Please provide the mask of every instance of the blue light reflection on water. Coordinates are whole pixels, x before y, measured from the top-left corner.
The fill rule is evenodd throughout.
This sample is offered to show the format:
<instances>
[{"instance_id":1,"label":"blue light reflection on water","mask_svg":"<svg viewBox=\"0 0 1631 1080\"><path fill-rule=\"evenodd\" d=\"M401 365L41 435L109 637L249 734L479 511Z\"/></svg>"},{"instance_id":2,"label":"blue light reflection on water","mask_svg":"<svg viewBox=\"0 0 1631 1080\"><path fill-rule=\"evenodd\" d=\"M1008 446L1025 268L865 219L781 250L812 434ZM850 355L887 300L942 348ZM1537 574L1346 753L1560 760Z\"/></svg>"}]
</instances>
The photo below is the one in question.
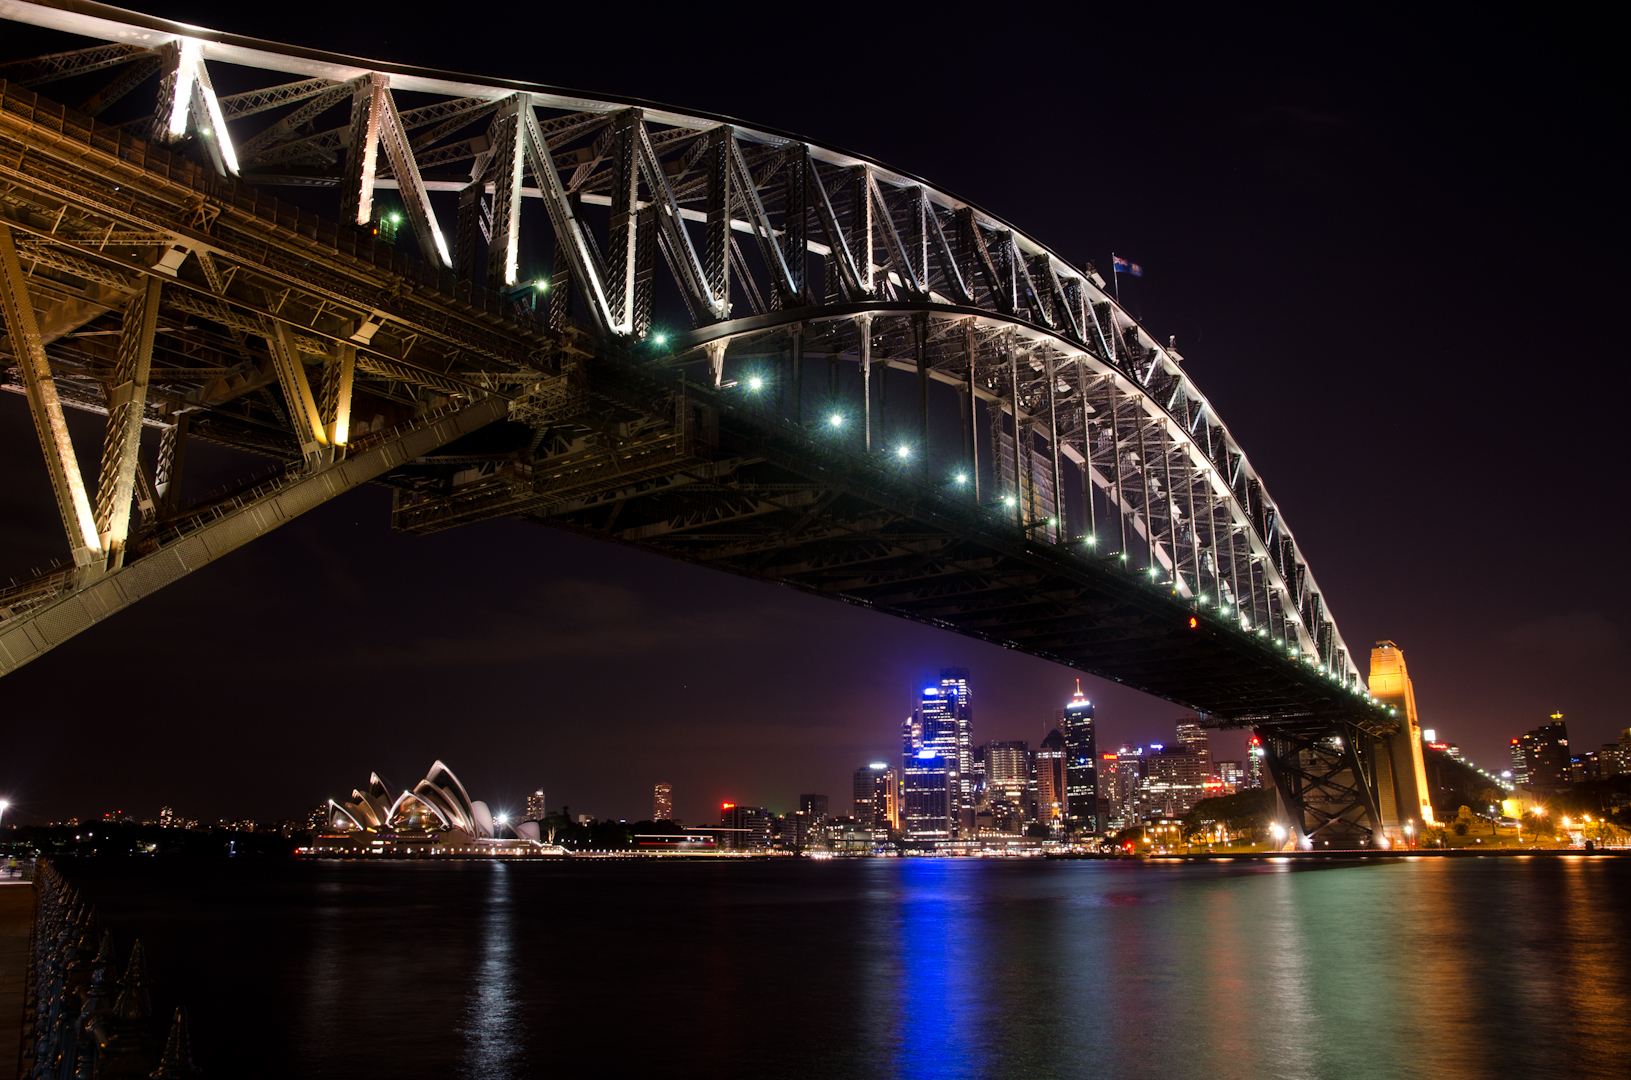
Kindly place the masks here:
<instances>
[{"instance_id":1,"label":"blue light reflection on water","mask_svg":"<svg viewBox=\"0 0 1631 1080\"><path fill-rule=\"evenodd\" d=\"M508 1077L655 1074L677 1077L870 1078L1425 1078L1631 1075L1631 860L1382 861L1314 870L1277 865L902 860L556 864L330 863L70 867L125 944L137 926L147 944L157 1013L183 1001L192 1012L196 1055L212 1076Z\"/></svg>"}]
</instances>

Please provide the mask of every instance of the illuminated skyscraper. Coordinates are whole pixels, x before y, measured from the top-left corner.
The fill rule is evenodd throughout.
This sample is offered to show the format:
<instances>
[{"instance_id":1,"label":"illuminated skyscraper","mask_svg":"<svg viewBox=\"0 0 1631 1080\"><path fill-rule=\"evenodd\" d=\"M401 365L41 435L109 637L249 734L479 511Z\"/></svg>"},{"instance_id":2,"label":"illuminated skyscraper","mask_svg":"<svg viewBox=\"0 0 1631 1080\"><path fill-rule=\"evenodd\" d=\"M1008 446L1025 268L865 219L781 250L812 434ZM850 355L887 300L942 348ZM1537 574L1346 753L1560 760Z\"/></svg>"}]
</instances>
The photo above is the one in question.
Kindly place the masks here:
<instances>
[{"instance_id":1,"label":"illuminated skyscraper","mask_svg":"<svg viewBox=\"0 0 1631 1080\"><path fill-rule=\"evenodd\" d=\"M1267 784L1265 760L1266 752L1259 738L1254 735L1250 741L1246 766L1245 786L1249 788L1262 788Z\"/></svg>"},{"instance_id":2,"label":"illuminated skyscraper","mask_svg":"<svg viewBox=\"0 0 1631 1080\"><path fill-rule=\"evenodd\" d=\"M1555 793L1566 789L1570 779L1570 754L1567 729L1561 713L1553 713L1550 722L1526 733L1517 741L1525 772L1525 779L1521 781L1545 793ZM1514 765L1518 763L1518 753L1514 753Z\"/></svg>"},{"instance_id":3,"label":"illuminated skyscraper","mask_svg":"<svg viewBox=\"0 0 1631 1080\"><path fill-rule=\"evenodd\" d=\"M657 782L654 787L653 821L670 821L674 819L672 792L672 785L667 782Z\"/></svg>"},{"instance_id":4,"label":"illuminated skyscraper","mask_svg":"<svg viewBox=\"0 0 1631 1080\"><path fill-rule=\"evenodd\" d=\"M941 671L938 685L925 687L903 743L903 756L915 757L925 750L931 750L944 761L953 794L951 813L954 834L972 829L975 800L974 751L972 736L972 711L968 669L948 668Z\"/></svg>"},{"instance_id":5,"label":"illuminated skyscraper","mask_svg":"<svg viewBox=\"0 0 1631 1080\"><path fill-rule=\"evenodd\" d=\"M872 830L875 835L886 836L892 830L898 830L900 826L898 799L898 779L896 771L884 762L876 762L856 769L853 779L853 814L858 826Z\"/></svg>"},{"instance_id":6,"label":"illuminated skyscraper","mask_svg":"<svg viewBox=\"0 0 1631 1080\"><path fill-rule=\"evenodd\" d=\"M721 809L721 832L720 847L737 850L767 848L771 846L773 817L766 808L741 806L731 803L724 803Z\"/></svg>"},{"instance_id":7,"label":"illuminated skyscraper","mask_svg":"<svg viewBox=\"0 0 1631 1080\"><path fill-rule=\"evenodd\" d=\"M955 759L927 747L904 759L902 774L901 807L901 830L907 839L921 843L930 843L954 839L958 836L956 810Z\"/></svg>"},{"instance_id":8,"label":"illuminated skyscraper","mask_svg":"<svg viewBox=\"0 0 1631 1080\"><path fill-rule=\"evenodd\" d=\"M1013 819L1022 825L1031 819L1031 758L1027 741L992 741L983 746L985 766L985 795L987 804L999 812L998 816Z\"/></svg>"},{"instance_id":9,"label":"illuminated skyscraper","mask_svg":"<svg viewBox=\"0 0 1631 1080\"><path fill-rule=\"evenodd\" d=\"M1065 739L1066 762L1066 815L1071 831L1083 833L1099 833L1105 827L1098 814L1098 762L1093 704L1082 694L1078 678L1076 693L1062 711L1061 731Z\"/></svg>"},{"instance_id":10,"label":"illuminated skyscraper","mask_svg":"<svg viewBox=\"0 0 1631 1080\"><path fill-rule=\"evenodd\" d=\"M1036 804L1035 816L1037 821L1051 829L1062 827L1065 819L1067 789L1065 759L1065 739L1058 729L1053 729L1043 740L1034 757Z\"/></svg>"},{"instance_id":11,"label":"illuminated skyscraper","mask_svg":"<svg viewBox=\"0 0 1631 1080\"><path fill-rule=\"evenodd\" d=\"M829 801L828 796L820 794L801 794L799 798L800 812L807 814L813 819L822 819L829 817Z\"/></svg>"}]
</instances>

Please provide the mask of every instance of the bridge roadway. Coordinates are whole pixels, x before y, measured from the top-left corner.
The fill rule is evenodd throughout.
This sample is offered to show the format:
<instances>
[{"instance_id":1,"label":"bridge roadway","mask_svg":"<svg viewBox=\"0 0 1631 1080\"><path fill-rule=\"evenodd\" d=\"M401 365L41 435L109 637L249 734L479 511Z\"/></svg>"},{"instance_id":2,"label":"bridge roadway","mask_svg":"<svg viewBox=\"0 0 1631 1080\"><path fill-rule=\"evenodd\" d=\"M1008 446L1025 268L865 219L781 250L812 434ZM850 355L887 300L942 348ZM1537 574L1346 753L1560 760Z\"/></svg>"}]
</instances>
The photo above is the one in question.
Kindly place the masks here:
<instances>
[{"instance_id":1,"label":"bridge roadway","mask_svg":"<svg viewBox=\"0 0 1631 1080\"><path fill-rule=\"evenodd\" d=\"M63 52L0 64L0 296L6 316L4 389L27 396L68 538L71 563L0 591L0 675L318 503L368 481L393 487L395 527L422 533L507 515L871 607L1041 656L1181 703L1219 725L1255 728L1304 843L1379 844L1400 826L1379 744L1401 730L1396 709L1372 697L1276 502L1169 342L1163 346L1116 304L1092 266L1075 266L985 210L873 161L771 130L643 102L595 99L549 87L407 68L222 34L83 1L0 2L0 16L63 32ZM273 472L203 499L181 497L186 444L200 438L272 458ZM86 484L62 418L65 406L108 417L96 487ZM529 281L520 252L553 243L553 269ZM159 431L156 457L142 449L143 428Z\"/></svg>"}]
</instances>

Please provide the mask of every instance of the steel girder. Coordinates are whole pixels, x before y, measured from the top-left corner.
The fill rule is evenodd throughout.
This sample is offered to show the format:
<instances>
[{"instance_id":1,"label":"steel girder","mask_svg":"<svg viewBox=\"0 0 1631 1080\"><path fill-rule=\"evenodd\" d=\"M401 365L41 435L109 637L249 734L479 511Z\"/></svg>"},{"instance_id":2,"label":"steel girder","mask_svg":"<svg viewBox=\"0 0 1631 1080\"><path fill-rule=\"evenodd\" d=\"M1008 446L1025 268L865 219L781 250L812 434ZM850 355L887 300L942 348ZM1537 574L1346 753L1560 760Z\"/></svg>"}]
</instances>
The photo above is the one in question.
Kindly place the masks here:
<instances>
[{"instance_id":1,"label":"steel girder","mask_svg":"<svg viewBox=\"0 0 1631 1080\"><path fill-rule=\"evenodd\" d=\"M1332 686L1375 724L1354 664L1276 503L1171 346L1158 343L1105 293L1101 278L977 207L887 166L779 132L661 106L356 61L223 34L203 36L150 16L4 1L4 16L114 42L116 47L27 63L19 71L76 73L167 58L153 119L185 117L163 134L203 140L212 159L244 147L248 181L340 184L345 220L365 223L369 188L399 187L430 271L229 183L217 183L176 159L9 88L0 105L0 187L38 305L60 326L109 325L150 274L165 277L156 371L142 422L262 449L321 446L340 419L330 401L343 360L377 420L451 396L516 395L518 419L532 428L522 459L452 484L393 473L406 494L400 521L457 523L471 514L432 509L438 497L480 516L507 512L634 543L664 536L699 549L683 556L758 575L809 571L856 602L880 602L904 615L1018 642L1047 655L1132 634L1145 616L1104 616L1103 583L1053 588L970 568L1002 558L951 559L958 545L903 510L879 515L879 500L925 481L931 461L968 468L975 522L1016 529L1023 544L1119 577L1224 629L1254 658L1265 649L1301 688ZM774 499L732 495L734 511L644 502L682 498L673 479L716 467L722 450L707 436L731 402L668 397L656 419L581 382L547 408L520 407L535 387L619 357L649 331L654 254L660 250L698 327L668 350L669 368L707 363L712 383L781 354L826 356L833 381L852 357L867 388L865 449L874 449L872 382L881 396L891 369L918 375L919 476L891 476L884 490L839 495L785 523ZM527 200L542 200L556 243L551 335L493 296L521 276L516 243ZM119 356L83 336L64 344L40 335L63 404L109 412L105 383ZM931 386L958 391L961 445L943 453L925 442ZM443 282L436 267L451 261L434 219L433 192L462 190L457 278ZM220 99L209 93L207 63L273 73L270 86ZM312 135L308 125L354 93L353 124ZM880 554L868 580L831 577L855 552ZM538 449L560 445L561 473L540 487ZM623 448L669 442L635 470ZM314 356L325 366L319 402L303 369ZM431 96L433 103L398 113L396 91ZM1125 671L1156 670L1172 656L1158 648ZM588 320L588 338L571 339L575 304ZM469 177L431 171L474 159ZM759 259L748 260L735 233L753 237ZM614 514L618 530L581 516ZM484 263L488 292L471 279ZM390 167L369 160L383 144ZM1245 724L1249 708L1223 710ZM996 462L977 449L989 436Z\"/></svg>"}]
</instances>

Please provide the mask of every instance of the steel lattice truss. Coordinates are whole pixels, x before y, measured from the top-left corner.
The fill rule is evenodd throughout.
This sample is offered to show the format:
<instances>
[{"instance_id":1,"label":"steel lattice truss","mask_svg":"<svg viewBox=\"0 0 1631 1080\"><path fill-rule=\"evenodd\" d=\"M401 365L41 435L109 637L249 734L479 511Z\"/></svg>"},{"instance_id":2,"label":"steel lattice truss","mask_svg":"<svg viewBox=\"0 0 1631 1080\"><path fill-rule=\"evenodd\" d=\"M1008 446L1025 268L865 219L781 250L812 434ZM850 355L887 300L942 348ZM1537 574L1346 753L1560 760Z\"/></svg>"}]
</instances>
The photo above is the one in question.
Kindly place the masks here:
<instances>
[{"instance_id":1,"label":"steel lattice truss","mask_svg":"<svg viewBox=\"0 0 1631 1080\"><path fill-rule=\"evenodd\" d=\"M91 3L0 0L0 15L105 42L0 66L0 210L37 323L38 355L11 344L5 381L49 421L49 401L108 415L110 433L94 510L60 461L53 467L77 565L0 592L0 625L32 617L138 553L188 531L205 508L177 505L174 480L189 435L289 460L281 475L309 477L340 466L358 438L403 437L423 416L500 400L509 422L392 466L398 528L424 532L503 515L532 520L848 600L1052 657L1200 708L1223 723L1302 725L1310 747L1335 730L1387 731L1277 503L1170 343L1164 347L1114 302L1100 277L976 206L884 165L778 132L641 102L589 98L546 87L409 69L192 29ZM523 221L553 238L553 269L539 301L521 303ZM417 259L377 241L378 193L401 203ZM338 218L296 210L267 193L276 185L337 189ZM33 95L96 72L100 86L69 109ZM159 462L138 462L132 435L144 424L164 431ZM660 341L652 328L665 295L691 328ZM136 116L112 127L93 119L118 102ZM228 75L257 89L217 95L213 82Z\"/></svg>"}]
</instances>

